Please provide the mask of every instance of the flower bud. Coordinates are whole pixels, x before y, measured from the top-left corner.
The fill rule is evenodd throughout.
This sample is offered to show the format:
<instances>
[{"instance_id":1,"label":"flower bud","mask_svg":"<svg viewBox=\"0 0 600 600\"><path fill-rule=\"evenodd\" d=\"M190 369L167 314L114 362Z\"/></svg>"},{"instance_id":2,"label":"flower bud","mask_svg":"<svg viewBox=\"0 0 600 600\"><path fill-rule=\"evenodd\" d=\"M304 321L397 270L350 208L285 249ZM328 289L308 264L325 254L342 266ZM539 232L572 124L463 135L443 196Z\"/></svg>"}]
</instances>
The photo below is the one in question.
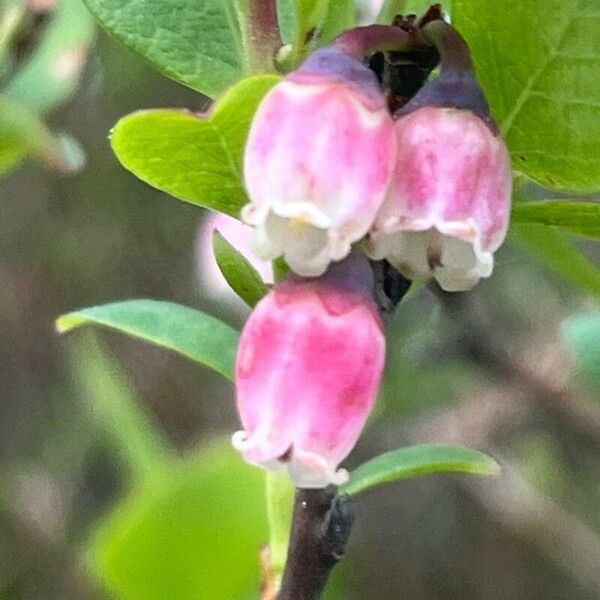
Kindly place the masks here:
<instances>
[{"instance_id":1,"label":"flower bud","mask_svg":"<svg viewBox=\"0 0 600 600\"><path fill-rule=\"evenodd\" d=\"M268 261L282 255L293 271L306 277L323 274L331 261L339 261L349 254L352 243L366 234L384 197L392 174L395 156L393 123L375 75L357 59L334 47L314 52L301 67L272 89L260 105L251 126L245 152L244 175L250 202L242 211L242 220L256 227L253 246L258 256Z\"/></svg>"},{"instance_id":2,"label":"flower bud","mask_svg":"<svg viewBox=\"0 0 600 600\"><path fill-rule=\"evenodd\" d=\"M510 214L511 176L508 152L502 139L493 133L481 118L468 110L445 108L425 107L400 118L396 125L398 155L395 174L389 193L378 214L367 243L367 252L373 259L385 258L409 279L434 277L445 291L458 291L470 289L480 278L489 276L493 268L493 255L505 238Z\"/></svg>"},{"instance_id":3,"label":"flower bud","mask_svg":"<svg viewBox=\"0 0 600 600\"><path fill-rule=\"evenodd\" d=\"M256 307L242 331L236 366L237 405L245 431L236 432L232 440L249 462L271 469L288 468L291 478L298 487L315 488L344 483L348 473L335 469L355 445L376 398L384 365L385 343L381 321L372 297L373 277L365 258L352 255L346 261L332 266L323 278L309 280L293 279L279 283Z\"/></svg>"}]
</instances>

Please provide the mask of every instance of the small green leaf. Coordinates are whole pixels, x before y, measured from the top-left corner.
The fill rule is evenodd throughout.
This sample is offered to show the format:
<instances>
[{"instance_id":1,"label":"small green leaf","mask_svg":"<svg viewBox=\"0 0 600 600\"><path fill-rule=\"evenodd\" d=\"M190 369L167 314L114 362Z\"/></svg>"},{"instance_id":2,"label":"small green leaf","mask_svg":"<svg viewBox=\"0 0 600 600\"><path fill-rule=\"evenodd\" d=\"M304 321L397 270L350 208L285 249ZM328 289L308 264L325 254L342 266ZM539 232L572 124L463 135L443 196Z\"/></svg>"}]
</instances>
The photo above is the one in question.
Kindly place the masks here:
<instances>
[{"instance_id":1,"label":"small green leaf","mask_svg":"<svg viewBox=\"0 0 600 600\"><path fill-rule=\"evenodd\" d=\"M128 466L135 480L140 481L166 464L176 456L158 425L137 397L131 383L123 372L120 366L100 343L95 335L90 334L78 340L70 354L71 362L75 367L79 382L84 392L83 396L88 410L93 417L108 435L109 439Z\"/></svg>"},{"instance_id":2,"label":"small green leaf","mask_svg":"<svg viewBox=\"0 0 600 600\"><path fill-rule=\"evenodd\" d=\"M0 95L0 175L15 167L27 157L32 157L44 163L50 168L64 172L72 172L81 166L81 161L72 154L71 147L59 136L55 136L45 125L36 113L16 100Z\"/></svg>"},{"instance_id":3,"label":"small green leaf","mask_svg":"<svg viewBox=\"0 0 600 600\"><path fill-rule=\"evenodd\" d=\"M140 111L127 116L118 122L111 135L112 148L123 166L145 182L182 200L238 217L240 208L247 202L242 180L243 151L251 121L255 111L262 98L279 79L272 75L261 75L244 79L226 93L217 103L208 115L201 116L186 111L163 109Z\"/></svg>"},{"instance_id":4,"label":"small green leaf","mask_svg":"<svg viewBox=\"0 0 600 600\"><path fill-rule=\"evenodd\" d=\"M498 473L500 468L496 461L487 455L475 450L458 446L446 445L416 445L382 454L362 464L350 474L350 480L339 489L339 494L354 495L384 484L413 477L446 472L455 472L482 475L493 475Z\"/></svg>"},{"instance_id":5,"label":"small green leaf","mask_svg":"<svg viewBox=\"0 0 600 600\"><path fill-rule=\"evenodd\" d=\"M546 226L535 223L512 223L511 228L511 234L541 259L547 266L551 268L565 279L577 285L587 292L600 298L600 269L581 252L566 236L559 231Z\"/></svg>"},{"instance_id":6,"label":"small green leaf","mask_svg":"<svg viewBox=\"0 0 600 600\"><path fill-rule=\"evenodd\" d=\"M354 0L336 0L329 3L329 7L324 21L322 25L319 41L320 46L327 45L341 33L356 26L356 6Z\"/></svg>"},{"instance_id":7,"label":"small green leaf","mask_svg":"<svg viewBox=\"0 0 600 600\"><path fill-rule=\"evenodd\" d=\"M283 257L279 257L272 262L273 273L275 282L278 282L284 279L290 275L290 269Z\"/></svg>"},{"instance_id":8,"label":"small green leaf","mask_svg":"<svg viewBox=\"0 0 600 600\"><path fill-rule=\"evenodd\" d=\"M354 26L356 19L356 8L353 0L278 0L278 13L284 40L292 45L292 53L286 60L286 64L293 68L298 66L315 44L322 46L327 44L341 32Z\"/></svg>"},{"instance_id":9,"label":"small green leaf","mask_svg":"<svg viewBox=\"0 0 600 600\"><path fill-rule=\"evenodd\" d=\"M600 313L591 313L593 314L579 315L567 319L563 324L563 333L577 360L578 367L582 374L590 385L595 389L600 391Z\"/></svg>"},{"instance_id":10,"label":"small green leaf","mask_svg":"<svg viewBox=\"0 0 600 600\"><path fill-rule=\"evenodd\" d=\"M104 326L174 351L192 360L202 363L228 378L233 379L235 355L238 343L239 335L233 328L213 317L194 309L169 302L147 299L140 299L114 303L88 308L63 315L56 320L56 328L62 334L82 325L93 324Z\"/></svg>"},{"instance_id":11,"label":"small green leaf","mask_svg":"<svg viewBox=\"0 0 600 600\"><path fill-rule=\"evenodd\" d=\"M241 39L241 30L232 1L219 0L85 0L88 7L104 28L131 49L146 58L159 70L169 77L213 98L245 75L245 63Z\"/></svg>"},{"instance_id":12,"label":"small green leaf","mask_svg":"<svg viewBox=\"0 0 600 600\"><path fill-rule=\"evenodd\" d=\"M259 547L269 539L265 507L264 474L258 469L248 466L232 448L228 439L219 441L190 458L176 462L132 490L128 497L103 522L93 537L90 555L92 567L105 583L112 597L128 600L237 600L257 597L260 580Z\"/></svg>"},{"instance_id":13,"label":"small green leaf","mask_svg":"<svg viewBox=\"0 0 600 600\"><path fill-rule=\"evenodd\" d=\"M600 54L597 50L597 42L600 37L600 12L598 2L553 0L529 0L515 4L514 0L499 0L480 2L469 0L452 0L452 22L465 37L473 53L478 75L491 106L492 112L506 138L515 168L551 189L594 192L600 189L600 154L597 149L600 136L600 78L594 76L600 69Z\"/></svg>"},{"instance_id":14,"label":"small green leaf","mask_svg":"<svg viewBox=\"0 0 600 600\"><path fill-rule=\"evenodd\" d=\"M528 223L537 223L565 230L570 233L595 239L600 239L600 202L591 202L564 200L549 200L545 201L520 202L514 204L511 217L513 222Z\"/></svg>"},{"instance_id":15,"label":"small green leaf","mask_svg":"<svg viewBox=\"0 0 600 600\"><path fill-rule=\"evenodd\" d=\"M294 39L293 46L299 57L303 57L310 46L312 36L320 30L327 16L330 0L295 0L296 13Z\"/></svg>"},{"instance_id":16,"label":"small green leaf","mask_svg":"<svg viewBox=\"0 0 600 600\"><path fill-rule=\"evenodd\" d=\"M215 230L212 239L215 258L222 274L230 286L242 300L252 307L256 305L268 291L267 287L256 270L247 259L232 246L219 232Z\"/></svg>"},{"instance_id":17,"label":"small green leaf","mask_svg":"<svg viewBox=\"0 0 600 600\"><path fill-rule=\"evenodd\" d=\"M95 31L93 19L80 0L61 0L55 14L44 33L43 37L32 56L9 83L6 89L6 94L20 101L25 105L43 113L59 106L73 93L79 81Z\"/></svg>"}]
</instances>

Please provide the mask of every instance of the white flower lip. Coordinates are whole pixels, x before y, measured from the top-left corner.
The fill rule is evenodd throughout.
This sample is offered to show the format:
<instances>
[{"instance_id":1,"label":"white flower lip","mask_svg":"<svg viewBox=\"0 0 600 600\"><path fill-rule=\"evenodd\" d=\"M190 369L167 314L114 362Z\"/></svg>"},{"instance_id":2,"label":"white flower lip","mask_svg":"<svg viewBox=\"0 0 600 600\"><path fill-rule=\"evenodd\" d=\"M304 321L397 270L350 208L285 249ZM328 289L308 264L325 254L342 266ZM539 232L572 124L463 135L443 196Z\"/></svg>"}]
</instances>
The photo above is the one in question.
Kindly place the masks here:
<instances>
[{"instance_id":1,"label":"white flower lip","mask_svg":"<svg viewBox=\"0 0 600 600\"><path fill-rule=\"evenodd\" d=\"M302 276L311 277L322 275L332 261L338 261L345 257L350 250L352 237L345 239L332 227L331 219L312 203L306 202L296 202L294 203L275 203L270 207L257 207L251 204L246 205L242 211L244 221L255 226L252 242L252 248L257 255L265 260L272 260L282 254L292 270Z\"/></svg>"},{"instance_id":2,"label":"white flower lip","mask_svg":"<svg viewBox=\"0 0 600 600\"><path fill-rule=\"evenodd\" d=\"M257 449L260 454L264 454L264 450L260 447L265 441L249 438L246 432L242 430L234 433L232 437L232 444L234 448L242 453L247 461L257 466L274 471L287 469L291 479L298 488L323 488L329 485L342 485L348 481L349 475L345 469L336 469L336 464L329 461L323 456L317 453L303 450L291 444L288 451L282 457L272 456L267 458L254 456Z\"/></svg>"},{"instance_id":3,"label":"white flower lip","mask_svg":"<svg viewBox=\"0 0 600 600\"><path fill-rule=\"evenodd\" d=\"M440 221L422 219L373 232L365 242L365 251L372 259L379 260L385 258L408 279L425 279L433 277L444 290L449 292L466 291L475 286L480 279L489 277L492 273L494 262L493 252L484 249L481 235L474 220L444 222Z\"/></svg>"}]
</instances>

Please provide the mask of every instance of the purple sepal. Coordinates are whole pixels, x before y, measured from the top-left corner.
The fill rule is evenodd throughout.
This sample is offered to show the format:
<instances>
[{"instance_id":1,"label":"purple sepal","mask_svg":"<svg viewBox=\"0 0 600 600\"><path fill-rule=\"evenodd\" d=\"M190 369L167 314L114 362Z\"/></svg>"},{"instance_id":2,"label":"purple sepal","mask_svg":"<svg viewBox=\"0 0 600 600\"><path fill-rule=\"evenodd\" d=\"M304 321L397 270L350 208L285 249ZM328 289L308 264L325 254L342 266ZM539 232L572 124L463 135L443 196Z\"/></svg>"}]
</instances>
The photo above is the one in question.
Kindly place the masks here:
<instances>
[{"instance_id":1,"label":"purple sepal","mask_svg":"<svg viewBox=\"0 0 600 600\"><path fill-rule=\"evenodd\" d=\"M310 78L324 76L330 79L336 79L358 87L363 91L377 99L381 97L382 91L376 76L365 64L336 47L327 47L313 52L296 71L288 75L288 79L299 82Z\"/></svg>"},{"instance_id":2,"label":"purple sepal","mask_svg":"<svg viewBox=\"0 0 600 600\"><path fill-rule=\"evenodd\" d=\"M489 106L484 94L473 73L469 71L460 72L452 70L441 73L437 79L427 82L409 102L395 113L396 118L409 114L421 108L427 107L446 108L453 108L469 110L480 117L488 126L495 135L498 133L497 126L490 116Z\"/></svg>"}]
</instances>

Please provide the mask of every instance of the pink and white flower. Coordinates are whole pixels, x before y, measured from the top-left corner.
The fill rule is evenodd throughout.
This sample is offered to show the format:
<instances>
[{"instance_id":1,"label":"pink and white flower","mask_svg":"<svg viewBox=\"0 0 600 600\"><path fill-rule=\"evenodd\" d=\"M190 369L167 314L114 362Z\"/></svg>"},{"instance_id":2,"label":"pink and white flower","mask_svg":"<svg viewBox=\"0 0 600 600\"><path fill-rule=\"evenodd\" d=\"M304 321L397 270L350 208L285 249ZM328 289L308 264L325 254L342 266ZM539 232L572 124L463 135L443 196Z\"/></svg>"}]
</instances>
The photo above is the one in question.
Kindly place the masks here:
<instances>
[{"instance_id":1,"label":"pink and white flower","mask_svg":"<svg viewBox=\"0 0 600 600\"><path fill-rule=\"evenodd\" d=\"M481 279L492 273L495 252L505 239L509 221L512 181L508 151L503 140L483 118L466 109L425 106L401 117L396 123L397 157L394 177L387 196L378 213L365 245L368 255L374 259L386 259L409 279L434 277L445 291L460 291L470 289Z\"/></svg>"},{"instance_id":2,"label":"pink and white flower","mask_svg":"<svg viewBox=\"0 0 600 600\"><path fill-rule=\"evenodd\" d=\"M282 255L292 270L303 276L317 276L323 273L331 262L343 259L350 251L351 245L366 234L385 195L393 170L395 155L393 123L375 75L358 60L335 48L328 48L314 53L301 67L272 89L259 107L250 130L245 152L244 175L250 202L242 211L243 221L256 227L252 246L259 257L270 260Z\"/></svg>"},{"instance_id":3,"label":"pink and white flower","mask_svg":"<svg viewBox=\"0 0 600 600\"><path fill-rule=\"evenodd\" d=\"M377 396L385 358L385 341L380 318L371 295L373 283L371 269L364 258L352 255L346 261L332 266L323 278L304 280L298 278L279 283L255 308L243 330L237 357L236 372L237 403L244 429L234 435L233 442L249 462L271 469L287 468L297 487L316 488L343 483L347 478L347 471L335 469L354 447Z\"/></svg>"}]
</instances>

